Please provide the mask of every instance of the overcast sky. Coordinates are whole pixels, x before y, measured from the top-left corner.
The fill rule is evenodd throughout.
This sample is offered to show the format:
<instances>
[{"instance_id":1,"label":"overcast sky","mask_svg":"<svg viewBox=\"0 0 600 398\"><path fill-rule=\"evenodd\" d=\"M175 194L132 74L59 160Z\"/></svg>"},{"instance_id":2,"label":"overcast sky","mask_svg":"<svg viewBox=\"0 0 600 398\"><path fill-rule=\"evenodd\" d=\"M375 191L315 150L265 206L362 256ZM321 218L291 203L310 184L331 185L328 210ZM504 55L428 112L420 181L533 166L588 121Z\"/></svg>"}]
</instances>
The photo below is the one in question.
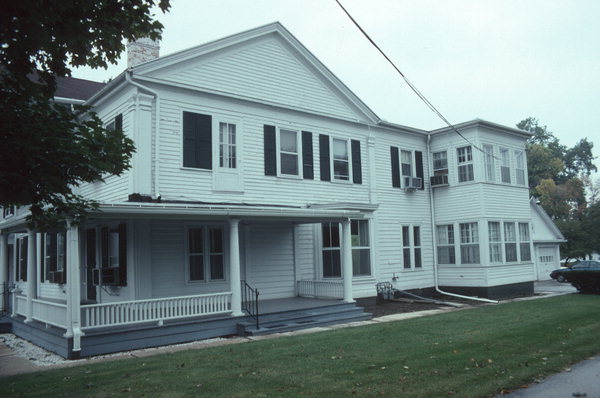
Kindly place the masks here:
<instances>
[{"instance_id":1,"label":"overcast sky","mask_svg":"<svg viewBox=\"0 0 600 398\"><path fill-rule=\"evenodd\" d=\"M586 136L596 144L595 156L600 154L600 0L341 0L345 7L405 74L453 124L479 118L514 127L522 119L533 115L555 133L562 143L570 146ZM360 33L333 0L171 0L172 8L168 14L156 14L164 26L161 56L278 20L380 117L392 122L429 130L445 126L416 96L393 69ZM76 70L73 77L104 81L119 74L126 66L124 54L119 64L106 70Z\"/></svg>"}]
</instances>

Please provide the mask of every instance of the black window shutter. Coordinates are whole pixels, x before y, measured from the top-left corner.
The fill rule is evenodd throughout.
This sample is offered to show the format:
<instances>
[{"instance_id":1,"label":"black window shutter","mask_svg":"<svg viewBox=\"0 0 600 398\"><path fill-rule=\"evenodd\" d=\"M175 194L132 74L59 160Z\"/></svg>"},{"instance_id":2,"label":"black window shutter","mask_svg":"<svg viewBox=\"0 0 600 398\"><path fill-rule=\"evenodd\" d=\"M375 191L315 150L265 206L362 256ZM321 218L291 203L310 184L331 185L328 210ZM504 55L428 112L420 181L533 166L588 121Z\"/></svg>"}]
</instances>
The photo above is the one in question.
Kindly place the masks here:
<instances>
[{"instance_id":1,"label":"black window shutter","mask_svg":"<svg viewBox=\"0 0 600 398\"><path fill-rule=\"evenodd\" d=\"M189 167L207 169L212 169L212 117L209 115L198 114L189 112L183 112L183 163L184 167Z\"/></svg>"},{"instance_id":2,"label":"black window shutter","mask_svg":"<svg viewBox=\"0 0 600 398\"><path fill-rule=\"evenodd\" d=\"M400 174L399 155L399 151L398 147L390 146L391 162L392 182L392 186L399 188L401 187L400 180Z\"/></svg>"},{"instance_id":3,"label":"black window shutter","mask_svg":"<svg viewBox=\"0 0 600 398\"><path fill-rule=\"evenodd\" d=\"M115 130L122 130L123 126L123 116L122 114L118 114L115 118L114 120L115 124Z\"/></svg>"},{"instance_id":4,"label":"black window shutter","mask_svg":"<svg viewBox=\"0 0 600 398\"><path fill-rule=\"evenodd\" d=\"M320 134L319 137L319 143L320 165L320 179L323 181L331 181L330 158L329 137L328 135Z\"/></svg>"},{"instance_id":5,"label":"black window shutter","mask_svg":"<svg viewBox=\"0 0 600 398\"><path fill-rule=\"evenodd\" d=\"M127 286L127 228L126 223L121 223L118 228L119 238L119 286Z\"/></svg>"},{"instance_id":6,"label":"black window shutter","mask_svg":"<svg viewBox=\"0 0 600 398\"><path fill-rule=\"evenodd\" d=\"M302 131L302 151L303 173L303 179L314 179L313 155L312 138L312 133L307 131Z\"/></svg>"},{"instance_id":7,"label":"black window shutter","mask_svg":"<svg viewBox=\"0 0 600 398\"><path fill-rule=\"evenodd\" d=\"M352 165L353 182L357 184L362 184L362 175L361 154L360 141L356 140L351 140Z\"/></svg>"},{"instance_id":8,"label":"black window shutter","mask_svg":"<svg viewBox=\"0 0 600 398\"><path fill-rule=\"evenodd\" d=\"M109 254L109 228L107 227L102 227L101 230L101 267L109 267L110 265Z\"/></svg>"},{"instance_id":9,"label":"black window shutter","mask_svg":"<svg viewBox=\"0 0 600 398\"><path fill-rule=\"evenodd\" d=\"M421 178L421 190L424 190L425 181L424 178L423 159L422 152L420 151L415 151L416 174L417 178Z\"/></svg>"},{"instance_id":10,"label":"black window shutter","mask_svg":"<svg viewBox=\"0 0 600 398\"><path fill-rule=\"evenodd\" d=\"M277 168L276 139L276 131L275 126L268 125L264 125L264 167L265 175L270 176L277 176Z\"/></svg>"}]
</instances>

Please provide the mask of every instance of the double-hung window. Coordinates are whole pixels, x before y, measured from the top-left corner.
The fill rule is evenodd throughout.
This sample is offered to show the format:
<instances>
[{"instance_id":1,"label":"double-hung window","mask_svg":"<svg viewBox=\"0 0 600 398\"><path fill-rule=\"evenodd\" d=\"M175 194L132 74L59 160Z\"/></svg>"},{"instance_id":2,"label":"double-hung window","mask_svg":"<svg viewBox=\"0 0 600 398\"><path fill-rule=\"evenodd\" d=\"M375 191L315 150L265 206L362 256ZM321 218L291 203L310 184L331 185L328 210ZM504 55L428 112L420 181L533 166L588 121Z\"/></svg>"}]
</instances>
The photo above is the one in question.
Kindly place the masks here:
<instances>
[{"instance_id":1,"label":"double-hung window","mask_svg":"<svg viewBox=\"0 0 600 398\"><path fill-rule=\"evenodd\" d=\"M473 181L474 179L473 163L472 150L471 146L457 148L458 170L458 178L459 182Z\"/></svg>"},{"instance_id":2,"label":"double-hung window","mask_svg":"<svg viewBox=\"0 0 600 398\"><path fill-rule=\"evenodd\" d=\"M489 254L491 263L502 263L502 243L501 226L500 222L488 222L489 242Z\"/></svg>"},{"instance_id":3,"label":"double-hung window","mask_svg":"<svg viewBox=\"0 0 600 398\"><path fill-rule=\"evenodd\" d=\"M332 278L341 277L341 257L340 232L339 223L322 223L322 274L324 278Z\"/></svg>"},{"instance_id":4,"label":"double-hung window","mask_svg":"<svg viewBox=\"0 0 600 398\"><path fill-rule=\"evenodd\" d=\"M518 150L516 151L515 152L515 160L516 166L515 164L516 183L519 185L525 185L525 166L524 153L522 150Z\"/></svg>"},{"instance_id":5,"label":"double-hung window","mask_svg":"<svg viewBox=\"0 0 600 398\"><path fill-rule=\"evenodd\" d=\"M454 226L450 224L451 225L441 225L436 227L437 235L437 256L439 264L455 264L455 247L454 230Z\"/></svg>"},{"instance_id":6,"label":"double-hung window","mask_svg":"<svg viewBox=\"0 0 600 398\"><path fill-rule=\"evenodd\" d=\"M484 156L484 163L486 178L487 181L494 182L495 180L495 168L494 159L493 146L489 144L483 144Z\"/></svg>"},{"instance_id":7,"label":"double-hung window","mask_svg":"<svg viewBox=\"0 0 600 398\"><path fill-rule=\"evenodd\" d=\"M412 152L403 150L401 152L401 168L402 176L405 177L411 177L412 175Z\"/></svg>"},{"instance_id":8,"label":"double-hung window","mask_svg":"<svg viewBox=\"0 0 600 398\"><path fill-rule=\"evenodd\" d=\"M520 253L521 261L531 261L531 248L530 244L529 223L519 223L519 231Z\"/></svg>"},{"instance_id":9,"label":"double-hung window","mask_svg":"<svg viewBox=\"0 0 600 398\"><path fill-rule=\"evenodd\" d=\"M280 129L279 140L279 149L280 171L281 175L299 175L299 153L298 132L293 130L284 129Z\"/></svg>"},{"instance_id":10,"label":"double-hung window","mask_svg":"<svg viewBox=\"0 0 600 398\"><path fill-rule=\"evenodd\" d=\"M7 218L13 216L15 212L15 207L13 206L3 207L3 218Z\"/></svg>"},{"instance_id":11,"label":"double-hung window","mask_svg":"<svg viewBox=\"0 0 600 398\"><path fill-rule=\"evenodd\" d=\"M204 226L200 227L193 227L188 229L188 260L189 272L188 277L191 282L198 281L217 281L225 279L224 264L224 255L223 228L218 226Z\"/></svg>"},{"instance_id":12,"label":"double-hung window","mask_svg":"<svg viewBox=\"0 0 600 398\"><path fill-rule=\"evenodd\" d=\"M504 148L500 148L501 170L501 182L506 183L510 184L511 182L510 169L510 153L508 149Z\"/></svg>"},{"instance_id":13,"label":"double-hung window","mask_svg":"<svg viewBox=\"0 0 600 398\"><path fill-rule=\"evenodd\" d=\"M460 229L460 242L461 264L479 264L480 262L479 248L478 227L478 223L462 223L459 225Z\"/></svg>"},{"instance_id":14,"label":"double-hung window","mask_svg":"<svg viewBox=\"0 0 600 398\"><path fill-rule=\"evenodd\" d=\"M369 227L368 220L351 220L351 230L352 252L353 276L366 276L371 275L370 250L369 239Z\"/></svg>"},{"instance_id":15,"label":"double-hung window","mask_svg":"<svg viewBox=\"0 0 600 398\"><path fill-rule=\"evenodd\" d=\"M349 158L348 141L342 139L332 138L333 150L333 174L334 180L339 180L348 181L350 178Z\"/></svg>"},{"instance_id":16,"label":"double-hung window","mask_svg":"<svg viewBox=\"0 0 600 398\"><path fill-rule=\"evenodd\" d=\"M236 130L236 125L232 123L219 122L219 166L222 168L227 168L234 169L237 167Z\"/></svg>"},{"instance_id":17,"label":"double-hung window","mask_svg":"<svg viewBox=\"0 0 600 398\"><path fill-rule=\"evenodd\" d=\"M515 227L515 222L504 222L504 234L505 250L505 254L506 262L514 262L518 261L517 254L516 232Z\"/></svg>"}]
</instances>

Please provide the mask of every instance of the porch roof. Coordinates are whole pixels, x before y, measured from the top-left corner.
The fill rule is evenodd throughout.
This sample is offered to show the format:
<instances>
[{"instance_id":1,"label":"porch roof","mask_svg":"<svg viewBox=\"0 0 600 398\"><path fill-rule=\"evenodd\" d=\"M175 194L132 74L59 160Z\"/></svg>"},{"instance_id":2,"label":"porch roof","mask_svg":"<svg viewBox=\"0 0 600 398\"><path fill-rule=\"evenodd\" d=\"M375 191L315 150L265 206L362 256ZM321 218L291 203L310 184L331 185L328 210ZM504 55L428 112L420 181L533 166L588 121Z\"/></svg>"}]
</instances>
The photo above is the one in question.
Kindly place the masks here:
<instances>
[{"instance_id":1,"label":"porch roof","mask_svg":"<svg viewBox=\"0 0 600 398\"><path fill-rule=\"evenodd\" d=\"M164 203L126 203L101 204L98 212L90 213L90 218L108 218L117 216L122 217L126 215L129 218L196 218L231 219L273 221L291 221L303 223L309 223L333 221L341 221L349 219L363 218L363 212L356 209L333 209L280 206L237 204Z\"/></svg>"}]
</instances>

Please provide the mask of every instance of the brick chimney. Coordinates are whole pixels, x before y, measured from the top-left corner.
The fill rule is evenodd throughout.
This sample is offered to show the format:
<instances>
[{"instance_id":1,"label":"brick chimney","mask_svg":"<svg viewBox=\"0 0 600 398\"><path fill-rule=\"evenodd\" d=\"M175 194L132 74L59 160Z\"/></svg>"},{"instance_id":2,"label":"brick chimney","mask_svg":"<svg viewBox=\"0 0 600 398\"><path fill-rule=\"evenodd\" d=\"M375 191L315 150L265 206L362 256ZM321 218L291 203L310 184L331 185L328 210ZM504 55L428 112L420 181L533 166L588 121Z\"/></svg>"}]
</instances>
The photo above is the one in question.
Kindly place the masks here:
<instances>
[{"instance_id":1,"label":"brick chimney","mask_svg":"<svg viewBox=\"0 0 600 398\"><path fill-rule=\"evenodd\" d=\"M153 40L149 38L145 37L146 38L141 38L133 42L129 42L127 45L127 67L129 68L136 65L158 58L159 54L160 44L158 40Z\"/></svg>"}]
</instances>

